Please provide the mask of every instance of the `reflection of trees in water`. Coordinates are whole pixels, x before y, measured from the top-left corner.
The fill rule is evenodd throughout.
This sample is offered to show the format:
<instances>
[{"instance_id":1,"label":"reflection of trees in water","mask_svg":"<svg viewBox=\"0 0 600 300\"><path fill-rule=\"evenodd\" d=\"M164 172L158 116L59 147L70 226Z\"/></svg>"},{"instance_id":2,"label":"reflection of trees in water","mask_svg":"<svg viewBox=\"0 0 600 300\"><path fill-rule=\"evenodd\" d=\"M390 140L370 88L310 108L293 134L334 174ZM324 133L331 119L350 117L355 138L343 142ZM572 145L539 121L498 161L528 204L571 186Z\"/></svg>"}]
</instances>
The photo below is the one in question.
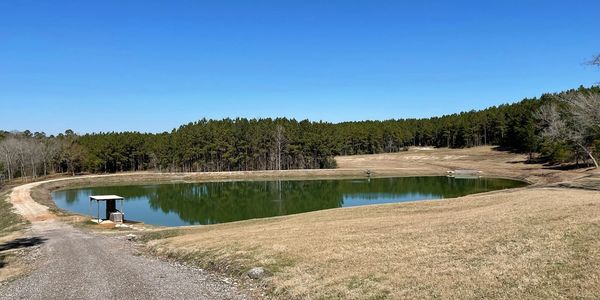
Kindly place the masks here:
<instances>
[{"instance_id":1,"label":"reflection of trees in water","mask_svg":"<svg viewBox=\"0 0 600 300\"><path fill-rule=\"evenodd\" d=\"M386 178L372 179L368 185L364 180L364 186L360 186L360 182L350 182L355 185L344 187L345 195L368 200L376 200L382 197L391 198L399 198L403 195L419 194L426 195L431 195L435 198L448 198L457 197L469 194L521 186L524 184L517 181L502 179L483 178L477 179L460 179L449 177L431 176L433 177L414 177Z\"/></svg>"},{"instance_id":2,"label":"reflection of trees in water","mask_svg":"<svg viewBox=\"0 0 600 300\"><path fill-rule=\"evenodd\" d=\"M491 190L519 186L523 183L501 179L481 179L471 180L442 177L406 177L404 178L377 178L369 180L317 180L295 181L243 181L165 184L142 186L125 186L101 187L82 190L65 190L66 202L75 201L83 195L78 191L88 191L83 197L87 198L90 192L94 194L117 194L128 199L147 198L150 208L168 213L173 211L183 220L192 224L211 224L312 211L343 206L344 195L369 201L385 198L399 198L412 194L423 194L430 195L434 198L453 197Z\"/></svg>"},{"instance_id":3,"label":"reflection of trees in water","mask_svg":"<svg viewBox=\"0 0 600 300\"><path fill-rule=\"evenodd\" d=\"M208 193L201 195L192 192L187 184L169 185L161 185L155 194L149 197L149 203L151 207L167 211L176 212L185 222L206 224L227 222L248 219L290 214L341 206L341 197L332 186L321 182L315 182L316 184L306 184L301 182L281 181L263 182L224 182L202 183Z\"/></svg>"},{"instance_id":4,"label":"reflection of trees in water","mask_svg":"<svg viewBox=\"0 0 600 300\"><path fill-rule=\"evenodd\" d=\"M57 194L61 194L64 196L65 200L68 204L73 204L81 199L88 199L90 195L89 191L86 189L71 189L69 190L59 191L55 193Z\"/></svg>"}]
</instances>

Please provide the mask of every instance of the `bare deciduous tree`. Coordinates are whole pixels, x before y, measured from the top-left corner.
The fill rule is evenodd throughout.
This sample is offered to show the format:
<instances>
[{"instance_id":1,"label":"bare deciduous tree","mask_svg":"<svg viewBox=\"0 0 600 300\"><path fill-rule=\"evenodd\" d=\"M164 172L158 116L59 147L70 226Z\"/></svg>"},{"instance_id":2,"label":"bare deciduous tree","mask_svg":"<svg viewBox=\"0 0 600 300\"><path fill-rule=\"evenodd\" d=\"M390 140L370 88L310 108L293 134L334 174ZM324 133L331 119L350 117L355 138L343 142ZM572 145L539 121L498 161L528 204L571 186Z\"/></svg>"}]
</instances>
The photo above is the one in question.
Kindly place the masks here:
<instances>
[{"instance_id":1,"label":"bare deciduous tree","mask_svg":"<svg viewBox=\"0 0 600 300\"><path fill-rule=\"evenodd\" d=\"M596 55L588 62L591 65L600 67L600 53Z\"/></svg>"},{"instance_id":2,"label":"bare deciduous tree","mask_svg":"<svg viewBox=\"0 0 600 300\"><path fill-rule=\"evenodd\" d=\"M588 148L586 143L595 137L600 136L600 94L592 93L584 93L578 92L564 94L557 97L558 102L563 104L564 110L560 110L558 105L554 103L548 104L541 107L536 114L543 128L543 136L555 141L570 143L582 149L592 161L597 169L598 163L593 154Z\"/></svg>"},{"instance_id":3,"label":"bare deciduous tree","mask_svg":"<svg viewBox=\"0 0 600 300\"><path fill-rule=\"evenodd\" d=\"M53 169L52 162L54 157L58 154L60 150L60 146L56 139L47 139L42 142L41 147L41 153L43 164L43 173L45 177L48 173L48 169Z\"/></svg>"},{"instance_id":4,"label":"bare deciduous tree","mask_svg":"<svg viewBox=\"0 0 600 300\"><path fill-rule=\"evenodd\" d=\"M0 161L5 169L1 172L6 174L8 180L14 179L18 177L28 177L34 179L41 175L47 175L49 172L48 168L50 167L50 171L54 171L53 163L60 150L61 145L61 141L54 138L48 138L40 136L34 137L29 134L25 134L20 132L12 132L5 138L0 141Z\"/></svg>"},{"instance_id":5,"label":"bare deciduous tree","mask_svg":"<svg viewBox=\"0 0 600 300\"><path fill-rule=\"evenodd\" d=\"M276 128L275 135L274 135L276 147L277 154L276 159L277 170L281 170L281 161L283 144L286 142L285 131L284 127L280 125L277 125Z\"/></svg>"},{"instance_id":6,"label":"bare deciduous tree","mask_svg":"<svg viewBox=\"0 0 600 300\"><path fill-rule=\"evenodd\" d=\"M592 66L595 66L600 68L600 53L592 57L592 59L588 61L588 64ZM596 83L599 85L600 85L600 82Z\"/></svg>"},{"instance_id":7,"label":"bare deciduous tree","mask_svg":"<svg viewBox=\"0 0 600 300\"><path fill-rule=\"evenodd\" d=\"M562 99L568 106L573 117L576 126L584 135L588 130L587 134L596 135L600 134L600 94L592 93L593 94L583 93L572 93L562 97Z\"/></svg>"},{"instance_id":8,"label":"bare deciduous tree","mask_svg":"<svg viewBox=\"0 0 600 300\"><path fill-rule=\"evenodd\" d=\"M18 142L16 138L12 137L8 137L0 142L0 159L2 159L7 170L8 180L14 179L15 167L17 165L18 151L17 153L18 146Z\"/></svg>"}]
</instances>

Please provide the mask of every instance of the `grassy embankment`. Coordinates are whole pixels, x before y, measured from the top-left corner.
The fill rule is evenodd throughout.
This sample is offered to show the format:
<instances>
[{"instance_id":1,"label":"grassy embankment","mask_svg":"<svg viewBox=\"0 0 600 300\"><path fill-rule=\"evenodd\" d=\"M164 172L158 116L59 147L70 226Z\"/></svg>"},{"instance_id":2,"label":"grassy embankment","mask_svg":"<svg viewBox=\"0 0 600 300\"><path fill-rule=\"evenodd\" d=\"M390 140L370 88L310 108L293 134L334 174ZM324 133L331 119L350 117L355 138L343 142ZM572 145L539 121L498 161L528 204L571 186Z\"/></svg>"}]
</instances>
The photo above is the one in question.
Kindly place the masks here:
<instances>
[{"instance_id":1,"label":"grassy embankment","mask_svg":"<svg viewBox=\"0 0 600 300\"><path fill-rule=\"evenodd\" d=\"M17 260L17 256L10 245L10 242L19 237L19 231L23 229L27 223L26 221L13 211L12 205L8 201L11 189L4 189L0 191L0 281L13 277L20 274L22 266Z\"/></svg>"},{"instance_id":2,"label":"grassy embankment","mask_svg":"<svg viewBox=\"0 0 600 300\"><path fill-rule=\"evenodd\" d=\"M458 150L413 150L402 153L337 158L341 170L291 172L286 174L313 176L336 176L340 174L363 174L365 169L371 169L375 175L424 175L443 174L447 169L472 168L483 170L486 175L525 179L535 184L529 187L507 191L498 191L453 199L326 210L295 215L215 225L155 231L143 237L152 252L232 275L241 275L251 267L264 266L273 274L263 280L275 297L321 299L367 299L436 297L453 298L540 298L591 297L600 294L600 239L600 193L591 190L558 188L562 186L584 186L588 188L599 185L598 176L582 170L563 171L525 162L524 155L493 151L488 147ZM238 176L242 178L273 177L282 173L261 172L242 174L186 174L185 180L206 180ZM141 178L156 176L173 180L172 175L131 175ZM96 185L111 179L105 178L88 179Z\"/></svg>"},{"instance_id":3,"label":"grassy embankment","mask_svg":"<svg viewBox=\"0 0 600 300\"><path fill-rule=\"evenodd\" d=\"M6 236L10 234L23 228L26 223L19 215L14 212L12 206L8 201L10 190L4 189L6 190L0 190L0 237Z\"/></svg>"},{"instance_id":4,"label":"grassy embankment","mask_svg":"<svg viewBox=\"0 0 600 300\"><path fill-rule=\"evenodd\" d=\"M313 298L337 298L342 299L387 298L456 297L461 298L518 297L558 298L568 296L591 296L600 294L600 208L599 192L546 188L535 188L484 194L456 199L330 210L284 217L201 227L177 232L178 236L172 237L173 231L149 243L156 252L211 268L240 273L253 266L264 266L276 274L266 280L280 295Z\"/></svg>"},{"instance_id":5,"label":"grassy embankment","mask_svg":"<svg viewBox=\"0 0 600 300\"><path fill-rule=\"evenodd\" d=\"M240 275L253 266L264 266L274 274L264 280L274 296L281 298L336 299L432 298L539 298L592 297L600 293L600 194L596 191L548 187L555 183L591 175L582 171L562 171L525 163L522 155L491 151L488 147L466 150L441 150L411 151L407 153L337 158L340 166L346 169L371 169L380 174L438 174L450 168L475 168L483 170L489 175L527 179L536 185L525 188L474 195L453 199L326 210L289 216L152 233L148 245L153 252L204 267Z\"/></svg>"}]
</instances>

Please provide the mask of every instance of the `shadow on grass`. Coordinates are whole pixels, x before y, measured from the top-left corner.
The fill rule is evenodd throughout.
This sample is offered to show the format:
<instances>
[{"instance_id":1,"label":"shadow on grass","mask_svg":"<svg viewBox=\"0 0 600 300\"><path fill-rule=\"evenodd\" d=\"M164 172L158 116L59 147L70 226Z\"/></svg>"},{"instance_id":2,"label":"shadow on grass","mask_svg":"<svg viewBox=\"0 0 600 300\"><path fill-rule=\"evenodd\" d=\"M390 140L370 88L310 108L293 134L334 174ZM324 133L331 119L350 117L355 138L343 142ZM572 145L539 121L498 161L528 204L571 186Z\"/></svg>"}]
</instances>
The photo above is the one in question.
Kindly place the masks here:
<instances>
[{"instance_id":1,"label":"shadow on grass","mask_svg":"<svg viewBox=\"0 0 600 300\"><path fill-rule=\"evenodd\" d=\"M560 170L565 171L569 170L586 169L591 169L592 167L591 165L583 164L578 164L580 165L574 164L558 164L554 165L550 164L547 164L543 166L545 169L556 170Z\"/></svg>"},{"instance_id":2,"label":"shadow on grass","mask_svg":"<svg viewBox=\"0 0 600 300\"><path fill-rule=\"evenodd\" d=\"M525 152L521 151L520 151L516 149L511 147L501 146L494 146L493 145L492 150L496 151L505 152L513 153L517 153L521 154Z\"/></svg>"},{"instance_id":3,"label":"shadow on grass","mask_svg":"<svg viewBox=\"0 0 600 300\"><path fill-rule=\"evenodd\" d=\"M0 252L33 247L43 244L47 239L39 237L30 237L26 238L20 238L0 244ZM0 253L0 269L6 266L5 258L8 256L4 253Z\"/></svg>"}]
</instances>

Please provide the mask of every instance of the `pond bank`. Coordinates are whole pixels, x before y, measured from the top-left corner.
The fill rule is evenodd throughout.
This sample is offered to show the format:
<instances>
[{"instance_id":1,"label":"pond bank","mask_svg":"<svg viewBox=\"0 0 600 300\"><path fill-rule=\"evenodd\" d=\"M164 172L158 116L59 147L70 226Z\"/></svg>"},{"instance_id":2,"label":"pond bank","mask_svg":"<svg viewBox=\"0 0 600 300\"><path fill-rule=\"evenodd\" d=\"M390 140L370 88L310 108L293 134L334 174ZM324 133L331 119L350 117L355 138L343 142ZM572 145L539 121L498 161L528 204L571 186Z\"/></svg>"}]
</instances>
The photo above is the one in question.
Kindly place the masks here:
<instances>
[{"instance_id":1,"label":"pond bank","mask_svg":"<svg viewBox=\"0 0 600 300\"><path fill-rule=\"evenodd\" d=\"M448 200L370 206L327 210L288 216L154 232L147 237L149 250L154 254L173 258L240 278L252 267L263 266L273 275L260 280L274 297L362 299L368 298L433 297L486 297L554 298L572 296L584 297L599 294L600 246L596 240L600 209L597 192L578 189L548 188L549 183L575 182L591 174L582 170L564 171L526 163L523 155L494 151L487 147L473 149L416 151L390 154L339 158L338 163L344 170L313 170L283 173L310 176L362 176L366 168L379 175L425 175L444 174L448 169L477 168L486 175L524 179L534 183L532 187L469 196ZM228 174L171 174L131 174L77 178L70 182L86 185L90 182L119 182L161 177L177 180L205 178L224 179ZM47 189L65 185L67 181L58 181L42 186ZM276 172L262 172L260 176L281 176Z\"/></svg>"},{"instance_id":2,"label":"pond bank","mask_svg":"<svg viewBox=\"0 0 600 300\"><path fill-rule=\"evenodd\" d=\"M471 194L525 186L524 182L497 178L483 178L461 179L445 176L412 176L408 177L389 177L310 179L293 179L229 180L213 182L198 182L125 185L114 185L63 189L52 192L53 200L59 208L72 212L87 215L93 214L89 199L93 195L118 195L126 199L121 210L125 213L126 219L161 226L182 226L215 224L252 219L288 215L334 208L414 201L423 201L444 198L452 198ZM104 211L104 204L98 204L98 211Z\"/></svg>"}]
</instances>

